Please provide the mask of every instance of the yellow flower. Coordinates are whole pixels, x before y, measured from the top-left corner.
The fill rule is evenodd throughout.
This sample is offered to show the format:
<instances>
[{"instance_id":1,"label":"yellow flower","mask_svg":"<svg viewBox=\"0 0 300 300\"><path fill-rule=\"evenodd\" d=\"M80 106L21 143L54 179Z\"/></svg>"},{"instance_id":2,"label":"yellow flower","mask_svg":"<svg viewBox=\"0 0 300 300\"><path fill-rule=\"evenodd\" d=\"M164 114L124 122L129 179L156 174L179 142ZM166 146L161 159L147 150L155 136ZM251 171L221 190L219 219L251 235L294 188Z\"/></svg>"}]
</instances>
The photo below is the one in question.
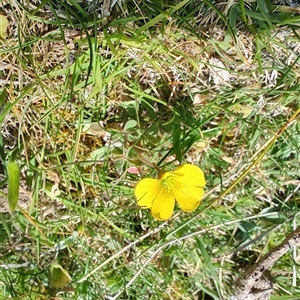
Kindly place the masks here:
<instances>
[{"instance_id":1,"label":"yellow flower","mask_svg":"<svg viewBox=\"0 0 300 300\"><path fill-rule=\"evenodd\" d=\"M158 179L145 178L138 183L135 189L135 194L137 198L139 207L150 208L154 218L158 220L168 220L172 215L175 203L175 199L182 210L186 212L193 212L198 206L204 193L203 187L205 186L205 180L204 175L201 169L193 165L188 164L184 164L172 172L166 172Z\"/></svg>"}]
</instances>

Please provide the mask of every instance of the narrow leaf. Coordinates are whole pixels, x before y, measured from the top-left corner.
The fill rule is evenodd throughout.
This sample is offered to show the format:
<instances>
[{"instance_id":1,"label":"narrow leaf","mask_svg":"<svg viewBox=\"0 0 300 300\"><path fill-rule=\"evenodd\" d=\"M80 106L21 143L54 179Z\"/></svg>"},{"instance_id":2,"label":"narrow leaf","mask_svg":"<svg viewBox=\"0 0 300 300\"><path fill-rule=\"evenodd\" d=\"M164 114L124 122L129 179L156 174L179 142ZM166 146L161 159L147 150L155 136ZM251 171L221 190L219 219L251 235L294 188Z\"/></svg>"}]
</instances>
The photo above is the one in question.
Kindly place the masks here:
<instances>
[{"instance_id":1,"label":"narrow leaf","mask_svg":"<svg viewBox=\"0 0 300 300\"><path fill-rule=\"evenodd\" d=\"M173 128L172 139L173 137L173 145L174 153L176 157L176 158L181 164L182 158L182 153L181 136L181 125L176 123L174 123Z\"/></svg>"},{"instance_id":2,"label":"narrow leaf","mask_svg":"<svg viewBox=\"0 0 300 300\"><path fill-rule=\"evenodd\" d=\"M12 161L9 161L7 166L8 174L8 198L9 208L11 212L13 212L18 204L19 196L20 176L20 172L19 167L17 163Z\"/></svg>"}]
</instances>

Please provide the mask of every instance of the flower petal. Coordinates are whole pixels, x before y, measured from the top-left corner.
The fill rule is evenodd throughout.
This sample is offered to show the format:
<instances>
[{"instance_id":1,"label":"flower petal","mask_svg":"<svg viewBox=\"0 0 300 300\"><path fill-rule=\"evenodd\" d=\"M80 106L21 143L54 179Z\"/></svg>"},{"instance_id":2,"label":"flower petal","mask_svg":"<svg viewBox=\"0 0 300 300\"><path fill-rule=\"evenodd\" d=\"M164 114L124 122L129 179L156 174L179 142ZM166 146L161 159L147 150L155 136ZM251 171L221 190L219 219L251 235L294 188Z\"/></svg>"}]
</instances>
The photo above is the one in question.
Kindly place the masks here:
<instances>
[{"instance_id":1,"label":"flower petal","mask_svg":"<svg viewBox=\"0 0 300 300\"><path fill-rule=\"evenodd\" d=\"M181 181L180 182L190 186L204 187L206 183L205 178L203 172L199 167L189 164L184 164L178 168L173 172L172 173L177 176L179 177L175 178Z\"/></svg>"},{"instance_id":2,"label":"flower petal","mask_svg":"<svg viewBox=\"0 0 300 300\"><path fill-rule=\"evenodd\" d=\"M186 212L191 212L195 210L199 205L204 194L204 189L198 186L190 186L185 184L180 181L176 180L174 180L174 185L173 192L175 196L177 202L181 209Z\"/></svg>"},{"instance_id":3,"label":"flower petal","mask_svg":"<svg viewBox=\"0 0 300 300\"><path fill-rule=\"evenodd\" d=\"M142 207L151 208L152 204L155 199L159 194L162 188L162 185L158 180L149 178L146 178L142 180L136 185L135 191L135 195L137 199L138 203L138 205Z\"/></svg>"},{"instance_id":4,"label":"flower petal","mask_svg":"<svg viewBox=\"0 0 300 300\"><path fill-rule=\"evenodd\" d=\"M167 220L171 218L174 208L175 202L175 198L172 192L167 189L163 188L162 188L159 194L155 199L152 206L151 211L154 218L158 220Z\"/></svg>"}]
</instances>

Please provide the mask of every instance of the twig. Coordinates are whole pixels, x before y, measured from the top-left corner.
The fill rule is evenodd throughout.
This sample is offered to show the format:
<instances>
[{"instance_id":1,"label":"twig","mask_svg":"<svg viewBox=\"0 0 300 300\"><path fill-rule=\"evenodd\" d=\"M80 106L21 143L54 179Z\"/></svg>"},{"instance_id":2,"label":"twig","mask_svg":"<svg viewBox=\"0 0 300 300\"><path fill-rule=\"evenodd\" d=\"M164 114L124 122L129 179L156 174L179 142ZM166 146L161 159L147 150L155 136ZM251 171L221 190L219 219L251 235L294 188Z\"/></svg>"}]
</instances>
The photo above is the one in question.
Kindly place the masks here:
<instances>
[{"instance_id":1,"label":"twig","mask_svg":"<svg viewBox=\"0 0 300 300\"><path fill-rule=\"evenodd\" d=\"M286 253L292 248L296 246L300 246L300 226L294 230L281 244L274 248L265 256L249 270L247 272L244 276L244 278L240 281L233 299L241 300L250 299L249 297L253 292L252 290L261 278L264 272L269 268L282 256Z\"/></svg>"}]
</instances>

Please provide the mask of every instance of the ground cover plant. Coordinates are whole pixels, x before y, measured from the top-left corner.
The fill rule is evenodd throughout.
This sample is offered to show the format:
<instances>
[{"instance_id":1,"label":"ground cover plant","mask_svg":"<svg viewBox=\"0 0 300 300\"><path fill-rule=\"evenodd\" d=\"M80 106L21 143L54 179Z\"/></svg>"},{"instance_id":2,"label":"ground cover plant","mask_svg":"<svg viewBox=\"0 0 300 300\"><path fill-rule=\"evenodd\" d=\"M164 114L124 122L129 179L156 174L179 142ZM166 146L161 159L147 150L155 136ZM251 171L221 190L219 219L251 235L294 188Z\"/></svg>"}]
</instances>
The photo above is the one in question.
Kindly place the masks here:
<instances>
[{"instance_id":1,"label":"ground cover plant","mask_svg":"<svg viewBox=\"0 0 300 300\"><path fill-rule=\"evenodd\" d=\"M69 0L19 1L0 1L0 177L1 181L0 202L0 294L2 299L299 299L299 213L300 189L299 162L300 126L299 120L300 30L300 11L297 1L117 1L89 1ZM139 206L141 191L134 188L145 178L167 178L182 169L182 164L188 175L200 178L203 170L205 181L201 178L201 189L192 193L202 200L182 210L176 205L172 216L152 218L159 215ZM165 181L167 189L176 190L172 181ZM196 188L191 180L190 188Z\"/></svg>"}]
</instances>

